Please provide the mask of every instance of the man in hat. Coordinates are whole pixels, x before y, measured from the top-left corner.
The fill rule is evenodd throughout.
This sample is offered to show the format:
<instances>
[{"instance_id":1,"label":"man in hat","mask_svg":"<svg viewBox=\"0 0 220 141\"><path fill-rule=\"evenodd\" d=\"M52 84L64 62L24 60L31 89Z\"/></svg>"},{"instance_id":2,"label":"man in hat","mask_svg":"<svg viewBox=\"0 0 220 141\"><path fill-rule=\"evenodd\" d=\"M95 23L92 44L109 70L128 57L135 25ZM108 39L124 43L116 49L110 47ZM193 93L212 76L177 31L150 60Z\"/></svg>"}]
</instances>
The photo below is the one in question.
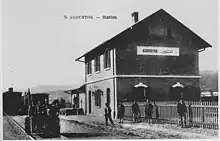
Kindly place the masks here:
<instances>
[{"instance_id":1,"label":"man in hat","mask_svg":"<svg viewBox=\"0 0 220 141\"><path fill-rule=\"evenodd\" d=\"M119 106L118 109L118 113L119 123L123 123L124 114L125 112L125 108L122 101L121 101Z\"/></svg>"},{"instance_id":2,"label":"man in hat","mask_svg":"<svg viewBox=\"0 0 220 141\"><path fill-rule=\"evenodd\" d=\"M134 102L132 106L132 110L133 122L138 122L138 116L139 112L140 112L138 103L137 103L135 99Z\"/></svg>"},{"instance_id":3,"label":"man in hat","mask_svg":"<svg viewBox=\"0 0 220 141\"><path fill-rule=\"evenodd\" d=\"M105 117L106 125L108 125L108 118L110 120L111 124L115 125L114 124L114 123L111 117L111 112L112 112L110 107L108 103L105 103L106 107L105 108Z\"/></svg>"},{"instance_id":4,"label":"man in hat","mask_svg":"<svg viewBox=\"0 0 220 141\"><path fill-rule=\"evenodd\" d=\"M178 115L181 121L181 126L182 128L186 126L186 113L187 111L186 106L182 99L180 99L179 103L177 105L177 109Z\"/></svg>"},{"instance_id":5,"label":"man in hat","mask_svg":"<svg viewBox=\"0 0 220 141\"><path fill-rule=\"evenodd\" d=\"M145 105L145 121L146 119L149 124L152 123L152 116L153 110L153 106L148 98Z\"/></svg>"}]
</instances>

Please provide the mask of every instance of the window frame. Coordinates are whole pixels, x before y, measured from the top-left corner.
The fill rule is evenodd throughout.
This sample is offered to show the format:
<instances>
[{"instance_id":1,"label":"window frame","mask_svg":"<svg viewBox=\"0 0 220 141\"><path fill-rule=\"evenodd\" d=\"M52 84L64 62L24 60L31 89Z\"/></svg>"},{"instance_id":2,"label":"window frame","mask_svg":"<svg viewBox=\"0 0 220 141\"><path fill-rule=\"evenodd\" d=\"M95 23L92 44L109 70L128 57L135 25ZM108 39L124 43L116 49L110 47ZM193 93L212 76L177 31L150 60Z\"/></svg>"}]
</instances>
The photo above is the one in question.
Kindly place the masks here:
<instances>
[{"instance_id":1,"label":"window frame","mask_svg":"<svg viewBox=\"0 0 220 141\"><path fill-rule=\"evenodd\" d=\"M104 60L104 69L109 69L111 66L111 57L110 50L106 50L103 56Z\"/></svg>"},{"instance_id":2,"label":"window frame","mask_svg":"<svg viewBox=\"0 0 220 141\"><path fill-rule=\"evenodd\" d=\"M100 56L97 56L94 60L94 64L95 72L100 72Z\"/></svg>"},{"instance_id":3,"label":"window frame","mask_svg":"<svg viewBox=\"0 0 220 141\"><path fill-rule=\"evenodd\" d=\"M96 91L94 92L95 102L95 106L101 108L101 94L102 96L101 91Z\"/></svg>"},{"instance_id":4,"label":"window frame","mask_svg":"<svg viewBox=\"0 0 220 141\"><path fill-rule=\"evenodd\" d=\"M91 75L92 73L92 60L88 60L87 63L87 75Z\"/></svg>"},{"instance_id":5,"label":"window frame","mask_svg":"<svg viewBox=\"0 0 220 141\"><path fill-rule=\"evenodd\" d=\"M107 102L106 103L110 104L111 102L111 92L110 88L107 88L106 90L106 94L107 100L106 98ZM108 98L108 96L109 96L109 97Z\"/></svg>"}]
</instances>

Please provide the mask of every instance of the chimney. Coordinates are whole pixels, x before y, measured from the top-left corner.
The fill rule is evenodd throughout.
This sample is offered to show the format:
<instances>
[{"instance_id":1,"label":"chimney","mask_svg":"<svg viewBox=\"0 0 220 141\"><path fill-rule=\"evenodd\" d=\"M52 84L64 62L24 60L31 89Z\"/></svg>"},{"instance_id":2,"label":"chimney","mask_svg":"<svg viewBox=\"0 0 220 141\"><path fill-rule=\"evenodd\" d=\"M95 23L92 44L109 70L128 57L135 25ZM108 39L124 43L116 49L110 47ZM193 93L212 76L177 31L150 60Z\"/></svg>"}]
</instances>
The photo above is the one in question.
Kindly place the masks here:
<instances>
[{"instance_id":1,"label":"chimney","mask_svg":"<svg viewBox=\"0 0 220 141\"><path fill-rule=\"evenodd\" d=\"M13 92L13 87L10 87L8 91L11 92Z\"/></svg>"},{"instance_id":2,"label":"chimney","mask_svg":"<svg viewBox=\"0 0 220 141\"><path fill-rule=\"evenodd\" d=\"M134 12L130 15L132 15L132 20L134 23L138 22L138 12Z\"/></svg>"}]
</instances>

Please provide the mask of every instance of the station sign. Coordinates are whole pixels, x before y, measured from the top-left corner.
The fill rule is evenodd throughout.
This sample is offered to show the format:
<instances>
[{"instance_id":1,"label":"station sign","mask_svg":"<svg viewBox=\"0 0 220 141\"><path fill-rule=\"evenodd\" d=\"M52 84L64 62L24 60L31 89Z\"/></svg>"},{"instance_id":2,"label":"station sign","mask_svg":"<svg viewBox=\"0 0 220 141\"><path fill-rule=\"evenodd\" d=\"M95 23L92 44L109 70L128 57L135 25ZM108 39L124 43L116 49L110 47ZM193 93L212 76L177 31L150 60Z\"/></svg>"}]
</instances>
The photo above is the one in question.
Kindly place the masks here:
<instances>
[{"instance_id":1,"label":"station sign","mask_svg":"<svg viewBox=\"0 0 220 141\"><path fill-rule=\"evenodd\" d=\"M167 56L179 56L179 48L175 47L162 47L146 46L137 46L137 55L152 55Z\"/></svg>"}]
</instances>

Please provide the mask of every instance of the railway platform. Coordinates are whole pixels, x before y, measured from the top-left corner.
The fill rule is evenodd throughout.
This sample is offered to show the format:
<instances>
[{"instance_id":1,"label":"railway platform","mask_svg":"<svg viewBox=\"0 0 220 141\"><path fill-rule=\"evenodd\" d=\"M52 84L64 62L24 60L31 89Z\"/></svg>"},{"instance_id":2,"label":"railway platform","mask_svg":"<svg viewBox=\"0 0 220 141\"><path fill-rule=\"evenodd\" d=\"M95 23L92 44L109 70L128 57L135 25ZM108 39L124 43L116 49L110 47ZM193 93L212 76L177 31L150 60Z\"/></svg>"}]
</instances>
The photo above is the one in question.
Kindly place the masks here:
<instances>
[{"instance_id":1,"label":"railway platform","mask_svg":"<svg viewBox=\"0 0 220 141\"><path fill-rule=\"evenodd\" d=\"M189 128L181 128L181 127L176 125L176 124L163 123L155 124L149 124L145 122L134 123L130 120L124 120L124 124L118 124L119 121L113 119L115 125L113 125L109 124L109 126L105 126L105 120L104 116L99 116L79 115L70 115L68 116L60 115L60 119L61 119L73 122L81 123L93 126L101 127L104 129L114 129L119 131L123 130L123 132L133 133L144 138L153 138L157 139L164 138L177 138L198 139L198 138L202 139L206 139L206 138L210 139L214 139L218 138L218 130L211 129L193 128L195 127Z\"/></svg>"},{"instance_id":2,"label":"railway platform","mask_svg":"<svg viewBox=\"0 0 220 141\"><path fill-rule=\"evenodd\" d=\"M92 123L105 124L105 117L103 116L98 116L82 115L71 115L67 116L63 115L58 116L61 118L59 119L62 119L70 121L74 121L82 123ZM118 120L114 120L113 118L114 123L118 123ZM123 121L126 122L130 122L128 121ZM109 123L110 125L110 122Z\"/></svg>"}]
</instances>

